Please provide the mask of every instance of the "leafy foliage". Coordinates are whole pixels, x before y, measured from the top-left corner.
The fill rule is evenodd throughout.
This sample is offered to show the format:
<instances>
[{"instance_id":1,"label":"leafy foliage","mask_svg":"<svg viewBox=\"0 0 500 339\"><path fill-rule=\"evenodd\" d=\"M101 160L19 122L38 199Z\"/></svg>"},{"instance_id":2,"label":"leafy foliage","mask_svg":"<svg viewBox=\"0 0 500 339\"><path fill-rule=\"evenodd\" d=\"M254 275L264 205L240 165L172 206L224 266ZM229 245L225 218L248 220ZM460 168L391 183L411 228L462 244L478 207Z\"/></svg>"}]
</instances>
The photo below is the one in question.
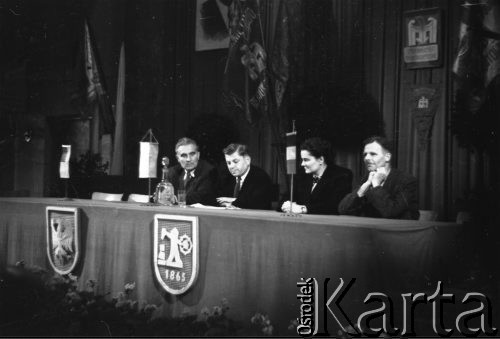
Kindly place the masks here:
<instances>
[{"instance_id":1,"label":"leafy foliage","mask_svg":"<svg viewBox=\"0 0 500 339\"><path fill-rule=\"evenodd\" d=\"M161 307L152 304L140 303L132 298L135 288L135 283L124 284L124 290L111 299L104 295L98 295L95 291L97 282L92 280L87 281L85 290L77 290L77 276L69 275L61 276L36 267L28 269L20 262L15 266L0 272L0 336L59 336L63 337L76 336L223 336L273 335L273 327L268 316L257 313L246 326L229 318L227 314L230 308L227 299L222 299L220 305L216 305L211 308L204 307L199 314L185 314L175 318L161 317Z\"/></svg>"}]
</instances>

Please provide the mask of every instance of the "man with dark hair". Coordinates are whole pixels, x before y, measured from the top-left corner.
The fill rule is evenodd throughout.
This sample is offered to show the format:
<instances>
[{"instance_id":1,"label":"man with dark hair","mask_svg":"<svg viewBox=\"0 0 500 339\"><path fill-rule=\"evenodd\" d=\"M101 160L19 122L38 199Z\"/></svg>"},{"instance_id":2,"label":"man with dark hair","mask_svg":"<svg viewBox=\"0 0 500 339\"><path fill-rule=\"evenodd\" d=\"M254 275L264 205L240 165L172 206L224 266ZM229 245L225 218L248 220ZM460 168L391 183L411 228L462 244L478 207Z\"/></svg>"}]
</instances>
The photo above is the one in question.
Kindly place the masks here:
<instances>
[{"instance_id":1,"label":"man with dark hair","mask_svg":"<svg viewBox=\"0 0 500 339\"><path fill-rule=\"evenodd\" d=\"M178 140L175 148L178 164L169 170L167 177L174 187L176 195L178 190L183 188L186 192L186 204L192 204L199 203L207 205L215 205L215 184L217 180L217 170L205 160L200 160L200 154L197 143L192 139L184 137Z\"/></svg>"},{"instance_id":2,"label":"man with dark hair","mask_svg":"<svg viewBox=\"0 0 500 339\"><path fill-rule=\"evenodd\" d=\"M272 196L272 181L268 174L262 169L251 164L251 159L246 145L234 143L224 148L223 152L225 157L227 168L231 176L227 175L221 180L219 188L222 195L216 199L221 206L232 207L236 207L250 209L270 209Z\"/></svg>"},{"instance_id":3,"label":"man with dark hair","mask_svg":"<svg viewBox=\"0 0 500 339\"><path fill-rule=\"evenodd\" d=\"M375 136L364 141L364 150L363 154L364 160L368 173L362 181L363 183L341 201L339 205L339 214L345 214L369 217L399 219L419 219L418 202L418 190L417 179L412 175L391 167L391 143L386 139L379 136Z\"/></svg>"}]
</instances>

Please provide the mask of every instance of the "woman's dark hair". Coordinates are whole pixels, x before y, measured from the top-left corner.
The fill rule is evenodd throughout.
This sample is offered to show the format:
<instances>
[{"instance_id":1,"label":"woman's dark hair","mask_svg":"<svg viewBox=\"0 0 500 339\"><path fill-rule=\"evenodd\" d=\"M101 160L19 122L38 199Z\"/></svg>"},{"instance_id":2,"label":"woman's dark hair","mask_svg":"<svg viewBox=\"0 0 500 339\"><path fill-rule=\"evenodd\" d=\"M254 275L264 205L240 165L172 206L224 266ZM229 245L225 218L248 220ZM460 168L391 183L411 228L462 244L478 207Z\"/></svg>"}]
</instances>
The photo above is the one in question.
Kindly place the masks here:
<instances>
[{"instance_id":1,"label":"woman's dark hair","mask_svg":"<svg viewBox=\"0 0 500 339\"><path fill-rule=\"evenodd\" d=\"M307 151L316 158L323 157L327 166L333 163L335 156L335 154L332 149L330 142L326 140L322 139L318 137L314 137L305 140L300 147L301 152L303 150Z\"/></svg>"},{"instance_id":2,"label":"woman's dark hair","mask_svg":"<svg viewBox=\"0 0 500 339\"><path fill-rule=\"evenodd\" d=\"M380 136L371 136L363 141L363 147L367 145L368 144L375 142L379 144L385 151L392 154L393 152L393 145L391 141L384 137Z\"/></svg>"}]
</instances>

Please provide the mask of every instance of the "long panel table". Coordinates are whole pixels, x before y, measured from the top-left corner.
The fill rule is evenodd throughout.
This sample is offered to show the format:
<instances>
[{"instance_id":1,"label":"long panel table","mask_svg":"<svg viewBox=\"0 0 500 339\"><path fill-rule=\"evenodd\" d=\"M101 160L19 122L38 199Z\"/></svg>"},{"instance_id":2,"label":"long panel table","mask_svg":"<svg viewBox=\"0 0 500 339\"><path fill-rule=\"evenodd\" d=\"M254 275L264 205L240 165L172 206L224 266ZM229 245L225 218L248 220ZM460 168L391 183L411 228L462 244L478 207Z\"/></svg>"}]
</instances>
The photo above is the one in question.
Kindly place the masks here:
<instances>
[{"instance_id":1,"label":"long panel table","mask_svg":"<svg viewBox=\"0 0 500 339\"><path fill-rule=\"evenodd\" d=\"M377 219L342 216L303 215L298 217L289 217L273 211L217 210L155 206L143 206L137 203L84 200L63 201L53 198L0 198L0 267L13 264L23 259L28 266L36 265L51 270L46 253L45 210L47 206L79 207L81 214L82 240L82 257L74 273L80 277L79 282L83 288L88 279L97 280L97 291L115 296L129 282L136 282L136 300L163 305L165 315L178 315L184 312L197 314L203 308L219 305L222 298L226 298L230 306L229 316L248 322L255 312L267 313L276 329L284 333L290 321L298 316L300 311L297 282L302 278L314 277L322 287L325 278L330 278L329 295L333 292L342 277L346 281L356 277L356 281L345 302L347 312L357 313L367 293L377 290L393 293L417 292L426 286L434 286L438 280L449 281L449 274L457 260L459 226L451 223ZM199 272L196 282L188 292L179 296L169 295L155 279L153 257L153 220L156 213L199 217Z\"/></svg>"}]
</instances>

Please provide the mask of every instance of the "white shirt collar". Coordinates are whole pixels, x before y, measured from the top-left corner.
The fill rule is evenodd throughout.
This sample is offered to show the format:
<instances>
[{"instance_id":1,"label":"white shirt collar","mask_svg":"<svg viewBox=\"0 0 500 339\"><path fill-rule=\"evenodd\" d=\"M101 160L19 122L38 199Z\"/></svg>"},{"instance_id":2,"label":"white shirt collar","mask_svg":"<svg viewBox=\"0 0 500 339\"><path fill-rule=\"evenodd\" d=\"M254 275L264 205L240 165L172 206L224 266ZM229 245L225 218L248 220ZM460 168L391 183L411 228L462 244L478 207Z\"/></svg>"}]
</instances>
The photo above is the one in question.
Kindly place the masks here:
<instances>
[{"instance_id":1,"label":"white shirt collar","mask_svg":"<svg viewBox=\"0 0 500 339\"><path fill-rule=\"evenodd\" d=\"M312 176L318 178L318 182L324 174L324 173L326 170L327 166L325 166L321 172L322 172L321 175L314 175ZM311 193L314 190L317 185L317 181L315 184L314 182L311 189Z\"/></svg>"},{"instance_id":2,"label":"white shirt collar","mask_svg":"<svg viewBox=\"0 0 500 339\"><path fill-rule=\"evenodd\" d=\"M384 180L380 185L380 186L384 186L385 183L391 171L391 169L389 168L386 173L386 176Z\"/></svg>"},{"instance_id":3,"label":"white shirt collar","mask_svg":"<svg viewBox=\"0 0 500 339\"><path fill-rule=\"evenodd\" d=\"M247 171L240 177L241 179L240 183L240 187L242 187L243 183L245 180L247 176L250 171L250 166L249 166ZM235 179L236 181L236 178Z\"/></svg>"}]
</instances>

